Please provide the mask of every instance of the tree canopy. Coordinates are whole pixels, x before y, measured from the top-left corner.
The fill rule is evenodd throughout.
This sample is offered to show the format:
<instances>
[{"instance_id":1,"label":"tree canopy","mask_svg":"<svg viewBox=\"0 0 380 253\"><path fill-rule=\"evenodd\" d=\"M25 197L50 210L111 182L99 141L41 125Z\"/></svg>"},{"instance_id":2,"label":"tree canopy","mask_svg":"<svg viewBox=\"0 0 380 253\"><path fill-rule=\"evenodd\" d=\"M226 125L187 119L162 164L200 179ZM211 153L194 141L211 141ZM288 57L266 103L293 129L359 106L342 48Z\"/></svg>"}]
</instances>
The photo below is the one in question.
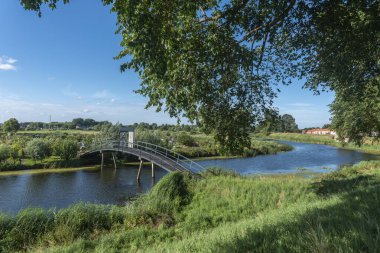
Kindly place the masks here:
<instances>
[{"instance_id":1,"label":"tree canopy","mask_svg":"<svg viewBox=\"0 0 380 253\"><path fill-rule=\"evenodd\" d=\"M249 131L265 117L265 112L271 109L273 99L276 95L278 84L289 84L295 78L306 78L305 87L318 92L322 90L333 90L336 94L336 99L331 108L333 116L340 123L332 123L339 133L346 134L346 131L340 131L343 122L348 125L351 119L345 114L355 114L352 102L359 102L363 109L371 115L380 115L377 98L374 105L361 102L367 98L369 86L378 92L372 96L379 97L379 11L379 1L375 0L338 1L326 0L307 1L301 0L232 0L228 1L212 0L199 1L161 0L148 1L118 0L103 0L104 5L112 5L112 9L117 15L118 31L123 37L121 53L116 57L127 61L120 66L122 71L132 69L139 73L141 80L141 87L137 92L149 98L147 107L152 106L165 110L173 117L185 117L201 126L205 132L214 132L217 140L231 151L241 149L249 144ZM379 120L377 116L369 126L366 121L359 120L351 137L357 140L370 131L379 131ZM54 9L58 0L20 0L25 9L34 10L41 14L41 6L44 2ZM345 102L352 106L344 107Z\"/></svg>"},{"instance_id":2,"label":"tree canopy","mask_svg":"<svg viewBox=\"0 0 380 253\"><path fill-rule=\"evenodd\" d=\"M4 131L9 133L9 132L13 133L18 131L20 127L20 125L16 118L12 118L4 122L3 127L3 129Z\"/></svg>"}]
</instances>

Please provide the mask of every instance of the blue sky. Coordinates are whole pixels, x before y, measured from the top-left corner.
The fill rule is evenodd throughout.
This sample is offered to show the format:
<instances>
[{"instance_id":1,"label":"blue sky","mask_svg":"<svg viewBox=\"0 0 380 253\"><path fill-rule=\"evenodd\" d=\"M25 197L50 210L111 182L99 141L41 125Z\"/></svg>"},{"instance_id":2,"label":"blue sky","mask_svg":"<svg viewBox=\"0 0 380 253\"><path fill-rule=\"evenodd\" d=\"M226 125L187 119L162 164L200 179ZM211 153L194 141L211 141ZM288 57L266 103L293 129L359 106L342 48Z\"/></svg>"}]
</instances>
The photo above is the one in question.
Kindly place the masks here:
<instances>
[{"instance_id":1,"label":"blue sky","mask_svg":"<svg viewBox=\"0 0 380 253\"><path fill-rule=\"evenodd\" d=\"M132 71L120 73L119 68L120 62L113 59L120 50L120 36L115 34L116 26L116 15L110 12L109 7L105 7L98 1L76 0L67 5L60 6L54 11L44 9L41 19L34 12L26 11L19 5L19 1L11 0L1 0L0 11L0 123L14 116L21 121L48 121L50 114L53 121L65 121L76 117L91 118L127 124L137 122L176 123L176 119L172 119L166 113L156 113L154 109L144 110L147 99L132 92L139 87L139 79L137 74ZM325 93L319 96L314 96L311 91L301 89L303 82L297 82L290 86L280 86L281 92L275 102L281 114L288 113L293 115L300 127L320 126L329 122L330 117L327 105L333 101L333 93Z\"/></svg>"}]
</instances>

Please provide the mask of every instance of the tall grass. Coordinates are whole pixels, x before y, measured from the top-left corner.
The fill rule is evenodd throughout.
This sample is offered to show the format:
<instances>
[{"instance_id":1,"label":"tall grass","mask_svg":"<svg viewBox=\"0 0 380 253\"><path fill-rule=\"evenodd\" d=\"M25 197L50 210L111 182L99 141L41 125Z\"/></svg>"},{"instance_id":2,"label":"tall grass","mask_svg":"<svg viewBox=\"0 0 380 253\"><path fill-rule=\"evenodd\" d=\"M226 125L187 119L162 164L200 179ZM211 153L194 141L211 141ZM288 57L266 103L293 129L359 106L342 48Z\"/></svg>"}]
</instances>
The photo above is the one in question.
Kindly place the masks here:
<instances>
[{"instance_id":1,"label":"tall grass","mask_svg":"<svg viewBox=\"0 0 380 253\"><path fill-rule=\"evenodd\" d=\"M218 169L212 169L203 173L200 177L192 177L188 174L170 173L165 177L148 193L138 198L126 207L86 204L78 204L58 211L37 209L27 209L14 216L0 214L0 252L34 251L39 252L276 252L380 252L380 161L375 162L363 162L358 165L313 178L306 178L301 175L263 176L245 177Z\"/></svg>"}]
</instances>

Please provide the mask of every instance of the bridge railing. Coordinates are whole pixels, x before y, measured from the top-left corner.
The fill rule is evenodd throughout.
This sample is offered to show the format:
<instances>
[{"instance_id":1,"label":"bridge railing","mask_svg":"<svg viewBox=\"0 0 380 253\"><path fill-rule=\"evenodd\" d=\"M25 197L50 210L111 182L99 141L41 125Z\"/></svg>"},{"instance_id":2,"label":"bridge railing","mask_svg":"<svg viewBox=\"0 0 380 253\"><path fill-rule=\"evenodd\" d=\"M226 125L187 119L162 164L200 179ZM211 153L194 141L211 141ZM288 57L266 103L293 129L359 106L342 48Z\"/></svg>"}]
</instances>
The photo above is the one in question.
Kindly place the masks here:
<instances>
[{"instance_id":1,"label":"bridge railing","mask_svg":"<svg viewBox=\"0 0 380 253\"><path fill-rule=\"evenodd\" d=\"M195 162L188 158L178 153L171 150L158 145L153 144L145 142L138 141L133 143L124 141L108 141L93 145L93 149L106 149L106 148L122 150L128 148L132 148L140 150L159 155L159 156L163 156L168 159L177 164L182 168L186 170L189 170L193 172L198 172L203 171L204 167Z\"/></svg>"},{"instance_id":2,"label":"bridge railing","mask_svg":"<svg viewBox=\"0 0 380 253\"><path fill-rule=\"evenodd\" d=\"M176 161L177 164L181 164L187 166L187 168L194 172L194 170L197 172L201 171L205 168L194 161L176 152L158 145L153 144L145 142L138 141L136 142L141 148L141 146L147 148L145 149L153 150L166 157L170 158L175 161Z\"/></svg>"}]
</instances>

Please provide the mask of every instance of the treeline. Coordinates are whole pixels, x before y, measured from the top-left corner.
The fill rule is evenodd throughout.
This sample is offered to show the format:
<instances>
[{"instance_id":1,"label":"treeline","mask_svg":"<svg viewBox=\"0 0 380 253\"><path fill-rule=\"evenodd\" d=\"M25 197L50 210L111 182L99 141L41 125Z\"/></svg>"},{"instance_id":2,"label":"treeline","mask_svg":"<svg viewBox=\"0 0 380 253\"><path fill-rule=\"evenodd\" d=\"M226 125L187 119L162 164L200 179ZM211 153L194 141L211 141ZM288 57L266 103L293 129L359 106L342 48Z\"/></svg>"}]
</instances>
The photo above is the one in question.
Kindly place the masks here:
<instances>
[{"instance_id":1,"label":"treeline","mask_svg":"<svg viewBox=\"0 0 380 253\"><path fill-rule=\"evenodd\" d=\"M82 118L76 118L69 122L53 122L49 123L39 122L23 122L19 123L14 117L2 123L1 129L5 132L16 132L19 130L31 131L48 129L53 130L72 130L76 129L83 130L91 130L100 131L104 126L109 127L115 125L122 125L118 123L114 124L108 121L99 121L89 118L86 119ZM264 119L255 126L252 126L252 132L270 133L271 132L298 132L300 131L293 116L289 114L280 115L277 111L270 110L265 115ZM162 124L141 122L132 124L125 126L131 129L150 130L154 130L171 131L175 132L182 131L188 132L194 134L202 130L196 125L181 124Z\"/></svg>"},{"instance_id":2,"label":"treeline","mask_svg":"<svg viewBox=\"0 0 380 253\"><path fill-rule=\"evenodd\" d=\"M289 114L280 115L277 111L272 110L268 110L265 115L264 119L260 122L255 130L255 132L260 133L269 134L273 132L299 132L300 130L297 125L293 116Z\"/></svg>"},{"instance_id":3,"label":"treeline","mask_svg":"<svg viewBox=\"0 0 380 253\"><path fill-rule=\"evenodd\" d=\"M52 122L48 123L42 122L19 122L16 118L11 118L0 125L0 129L4 132L16 132L20 130L28 131L43 130L72 130L76 129L83 130L91 130L100 131L103 126L109 127L115 125L108 121L97 121L93 119L89 118L86 119L82 118L75 118L71 121L67 122ZM141 128L139 129L152 130L175 131L180 131L195 132L199 130L197 126L193 125L180 124L182 125L149 123L142 122L131 124L126 126L132 129ZM120 125L118 122L116 125Z\"/></svg>"},{"instance_id":4,"label":"treeline","mask_svg":"<svg viewBox=\"0 0 380 253\"><path fill-rule=\"evenodd\" d=\"M72 130L76 129L85 130L98 130L104 125L112 125L112 123L108 121L97 121L93 119L88 118L86 119L80 118L76 118L69 122L52 122L48 123L40 122L24 122L20 123L20 129L28 131L29 130L41 130L45 129L58 130Z\"/></svg>"}]
</instances>

